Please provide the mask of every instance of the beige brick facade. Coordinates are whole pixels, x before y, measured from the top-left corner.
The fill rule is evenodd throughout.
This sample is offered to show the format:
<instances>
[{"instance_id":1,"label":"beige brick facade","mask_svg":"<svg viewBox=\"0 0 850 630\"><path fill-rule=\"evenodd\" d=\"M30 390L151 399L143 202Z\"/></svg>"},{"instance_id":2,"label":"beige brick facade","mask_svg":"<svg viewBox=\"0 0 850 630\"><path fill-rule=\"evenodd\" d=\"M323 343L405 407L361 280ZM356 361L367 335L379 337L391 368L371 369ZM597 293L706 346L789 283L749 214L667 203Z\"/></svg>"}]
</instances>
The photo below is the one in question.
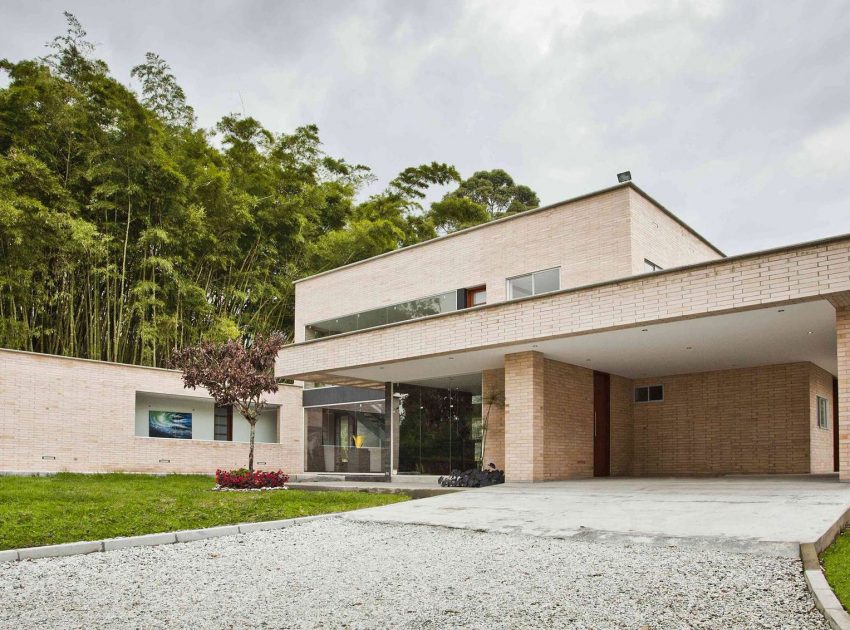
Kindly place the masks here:
<instances>
[{"instance_id":1,"label":"beige brick facade","mask_svg":"<svg viewBox=\"0 0 850 630\"><path fill-rule=\"evenodd\" d=\"M838 371L839 415L838 423L839 427L839 472L841 481L850 481L850 306L836 306L836 326Z\"/></svg>"},{"instance_id":2,"label":"beige brick facade","mask_svg":"<svg viewBox=\"0 0 850 630\"><path fill-rule=\"evenodd\" d=\"M635 381L635 386L660 384L664 386L664 402L636 403L632 405L634 428L633 475L727 474L732 473L812 473L811 446L812 427L817 421L811 415L810 375L815 367L808 363L791 364L673 376Z\"/></svg>"},{"instance_id":3,"label":"beige brick facade","mask_svg":"<svg viewBox=\"0 0 850 630\"><path fill-rule=\"evenodd\" d=\"M610 413L611 417L611 475L622 476L820 473L832 472L832 432L817 427L816 397L820 395L832 402L832 374L804 361L799 363L632 380L616 376L611 377ZM593 476L593 371L551 360L533 351L506 356L505 384L506 398L505 431L506 472L511 481L537 481L579 478ZM634 386L663 385L664 401L637 403L633 400ZM495 388L499 371L492 372L488 387ZM489 448L497 449L495 439Z\"/></svg>"},{"instance_id":4,"label":"beige brick facade","mask_svg":"<svg viewBox=\"0 0 850 630\"><path fill-rule=\"evenodd\" d=\"M0 351L0 471L38 471L105 472L109 471L211 473L218 468L247 467L248 444L235 442L152 438L135 436L136 392L144 392L206 400L206 391L184 389L179 372L174 371L11 351ZM300 388L285 385L267 400L278 405L278 432L280 443L256 444L255 461L267 463L260 468L301 472L303 457L303 425Z\"/></svg>"},{"instance_id":5,"label":"beige brick facade","mask_svg":"<svg viewBox=\"0 0 850 630\"><path fill-rule=\"evenodd\" d=\"M839 299L850 290L850 238L842 237L821 242L739 257L651 275L476 308L288 346L280 352L276 369L280 376L314 376L318 380L334 378L328 374L345 372L359 366L384 365L395 361L523 343L552 338L762 307L812 299Z\"/></svg>"},{"instance_id":6,"label":"beige brick facade","mask_svg":"<svg viewBox=\"0 0 850 630\"><path fill-rule=\"evenodd\" d=\"M486 285L488 303L493 304L506 300L506 279L521 274L556 267L561 267L560 282L563 289L644 273L644 256L667 268L720 258L720 254L633 185L625 185L459 232L302 280L296 284L295 341L303 341L305 324L458 289Z\"/></svg>"}]
</instances>

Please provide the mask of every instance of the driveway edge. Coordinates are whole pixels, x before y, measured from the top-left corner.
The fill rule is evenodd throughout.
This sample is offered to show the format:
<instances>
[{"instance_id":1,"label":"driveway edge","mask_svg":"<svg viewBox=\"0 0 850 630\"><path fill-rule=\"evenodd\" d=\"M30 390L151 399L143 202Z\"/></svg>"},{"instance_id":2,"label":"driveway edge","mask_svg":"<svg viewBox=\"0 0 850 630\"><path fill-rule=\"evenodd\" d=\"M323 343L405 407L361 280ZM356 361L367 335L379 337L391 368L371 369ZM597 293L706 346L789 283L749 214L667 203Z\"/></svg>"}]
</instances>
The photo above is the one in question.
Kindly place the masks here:
<instances>
[{"instance_id":1,"label":"driveway edge","mask_svg":"<svg viewBox=\"0 0 850 630\"><path fill-rule=\"evenodd\" d=\"M264 521L151 534L128 537L118 537L92 541L83 541L52 545L6 550L0 551L0 562L11 562L32 559L63 557L110 551L127 548L193 542L217 537L263 531L282 529L317 520L339 517L343 512L329 513L269 521Z\"/></svg>"},{"instance_id":2,"label":"driveway edge","mask_svg":"<svg viewBox=\"0 0 850 630\"><path fill-rule=\"evenodd\" d=\"M825 533L813 542L800 543L800 557L802 561L805 580L815 602L816 607L821 611L831 628L835 630L850 630L850 616L836 596L825 577L819 559L819 554L829 547L844 528L850 521L850 507L828 529Z\"/></svg>"}]
</instances>

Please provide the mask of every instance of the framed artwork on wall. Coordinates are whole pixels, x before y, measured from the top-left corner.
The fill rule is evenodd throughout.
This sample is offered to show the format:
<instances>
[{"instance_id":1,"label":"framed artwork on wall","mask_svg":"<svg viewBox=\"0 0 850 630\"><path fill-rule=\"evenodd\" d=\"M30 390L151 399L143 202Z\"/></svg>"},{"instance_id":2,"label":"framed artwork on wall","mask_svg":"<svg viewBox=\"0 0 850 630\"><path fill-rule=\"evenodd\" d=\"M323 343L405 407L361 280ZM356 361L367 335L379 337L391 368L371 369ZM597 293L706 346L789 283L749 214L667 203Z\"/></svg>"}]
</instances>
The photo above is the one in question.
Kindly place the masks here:
<instances>
[{"instance_id":1,"label":"framed artwork on wall","mask_svg":"<svg viewBox=\"0 0 850 630\"><path fill-rule=\"evenodd\" d=\"M157 411L151 410L149 413L149 436L161 438L192 439L192 413L183 412Z\"/></svg>"}]
</instances>

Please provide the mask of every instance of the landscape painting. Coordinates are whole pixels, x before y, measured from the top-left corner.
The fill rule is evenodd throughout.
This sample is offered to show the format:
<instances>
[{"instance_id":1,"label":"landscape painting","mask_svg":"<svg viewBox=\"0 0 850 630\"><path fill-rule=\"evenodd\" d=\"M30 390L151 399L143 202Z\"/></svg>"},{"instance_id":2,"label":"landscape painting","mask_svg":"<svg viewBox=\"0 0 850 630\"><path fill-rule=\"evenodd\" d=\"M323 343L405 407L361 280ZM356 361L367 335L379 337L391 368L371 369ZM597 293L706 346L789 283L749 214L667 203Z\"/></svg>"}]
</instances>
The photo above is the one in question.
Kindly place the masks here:
<instances>
[{"instance_id":1,"label":"landscape painting","mask_svg":"<svg viewBox=\"0 0 850 630\"><path fill-rule=\"evenodd\" d=\"M149 436L163 438L192 439L192 413L163 411L155 411L151 410L149 413Z\"/></svg>"}]
</instances>

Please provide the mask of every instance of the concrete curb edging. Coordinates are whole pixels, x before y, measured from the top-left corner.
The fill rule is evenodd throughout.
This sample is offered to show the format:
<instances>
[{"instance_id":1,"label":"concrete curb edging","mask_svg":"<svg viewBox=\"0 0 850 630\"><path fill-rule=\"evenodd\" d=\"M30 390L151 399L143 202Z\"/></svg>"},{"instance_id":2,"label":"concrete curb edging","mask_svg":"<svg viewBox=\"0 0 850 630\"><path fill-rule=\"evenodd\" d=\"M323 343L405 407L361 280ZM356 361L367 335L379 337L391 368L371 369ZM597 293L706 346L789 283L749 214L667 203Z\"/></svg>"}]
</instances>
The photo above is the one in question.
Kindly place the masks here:
<instances>
[{"instance_id":1,"label":"concrete curb edging","mask_svg":"<svg viewBox=\"0 0 850 630\"><path fill-rule=\"evenodd\" d=\"M71 556L110 551L127 548L193 542L217 537L288 528L303 523L340 516L339 511L331 513L284 519L205 528L143 535L137 536L112 538L94 541L84 541L36 547L24 548L0 551L0 562L12 562L21 560Z\"/></svg>"},{"instance_id":2,"label":"concrete curb edging","mask_svg":"<svg viewBox=\"0 0 850 630\"><path fill-rule=\"evenodd\" d=\"M850 615L844 608L829 585L826 579L819 561L819 555L831 545L850 520L850 508L848 508L823 535L813 542L800 543L800 555L803 565L805 581L813 597L816 606L824 616L832 629L836 630L850 630Z\"/></svg>"}]
</instances>

